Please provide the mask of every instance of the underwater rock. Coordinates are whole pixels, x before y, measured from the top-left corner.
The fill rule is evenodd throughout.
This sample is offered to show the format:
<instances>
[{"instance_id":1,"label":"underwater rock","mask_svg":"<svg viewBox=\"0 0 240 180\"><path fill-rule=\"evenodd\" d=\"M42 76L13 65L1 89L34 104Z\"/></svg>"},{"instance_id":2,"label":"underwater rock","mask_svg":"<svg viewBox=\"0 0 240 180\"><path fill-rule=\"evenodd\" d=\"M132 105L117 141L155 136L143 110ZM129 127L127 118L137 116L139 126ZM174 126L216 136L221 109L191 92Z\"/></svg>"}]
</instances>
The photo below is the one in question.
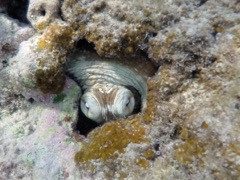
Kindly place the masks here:
<instances>
[{"instance_id":1,"label":"underwater rock","mask_svg":"<svg viewBox=\"0 0 240 180\"><path fill-rule=\"evenodd\" d=\"M71 136L74 130L72 127L76 122L77 109L75 105L75 101L79 96L79 89L72 80L67 80L67 82L63 92L62 91L63 98L60 98L60 95L45 95L44 100L39 104L40 100L26 103L27 107L21 108L9 115L4 109L0 110L1 119L0 130L1 135L0 140L1 144L0 153L1 160L0 161L0 169L1 171L0 178L4 179L7 177L11 179L28 178L34 179L39 177L44 178L54 177L63 178L70 178L77 179L79 176L78 170L74 166L73 159L76 152L80 147L80 144L75 142L76 140Z\"/></svg>"},{"instance_id":2,"label":"underwater rock","mask_svg":"<svg viewBox=\"0 0 240 180\"><path fill-rule=\"evenodd\" d=\"M46 30L46 32L41 35L36 35L20 44L18 52L15 56L8 60L10 65L3 69L0 73L3 78L3 83L5 82L12 83L14 88L19 91L23 94L25 94L30 90L41 91L45 93L60 93L63 89L65 82L65 77L64 73L63 68L65 62L67 50L71 47L74 41L72 39L72 30L62 24L56 24L53 26L49 26ZM24 66L20 65L24 63Z\"/></svg>"},{"instance_id":3,"label":"underwater rock","mask_svg":"<svg viewBox=\"0 0 240 180\"><path fill-rule=\"evenodd\" d=\"M10 58L14 56L17 52L19 47L19 44L23 41L27 40L29 38L34 34L34 30L31 28L25 25L21 24L13 19L1 13L0 14L0 22L1 26L0 31L0 70L8 65L9 61Z\"/></svg>"},{"instance_id":4,"label":"underwater rock","mask_svg":"<svg viewBox=\"0 0 240 180\"><path fill-rule=\"evenodd\" d=\"M161 25L161 15L158 10L153 8L155 5L162 4L155 0L151 3L146 3L140 4L133 1L129 2L124 0L124 4L121 0L115 1L105 1L101 0L78 2L80 1L64 0L61 10L62 10L63 19L67 22L77 27L82 33L88 41L94 44L97 52L100 56L112 57L121 56L131 56L137 54L142 49L141 45L144 41L144 37L150 32L157 32L157 30ZM145 10L151 13L144 14Z\"/></svg>"},{"instance_id":5,"label":"underwater rock","mask_svg":"<svg viewBox=\"0 0 240 180\"><path fill-rule=\"evenodd\" d=\"M41 30L46 27L52 22L56 20L59 16L59 12L60 2L59 0L50 0L52 1L44 0L29 0L29 5L27 15L28 20L29 20L34 28Z\"/></svg>"},{"instance_id":6,"label":"underwater rock","mask_svg":"<svg viewBox=\"0 0 240 180\"><path fill-rule=\"evenodd\" d=\"M29 14L33 13L34 7L39 10L40 14L29 19L34 27L38 30L33 37L16 48L17 55L3 55L7 63L2 66L0 80L0 141L3 146L0 147L0 166L1 172L0 179L27 179L31 178L74 179L214 179L237 179L240 175L239 161L240 157L239 114L240 59L239 46L240 38L239 26L240 12L238 0L201 1L189 0L191 1L137 0L128 1L122 0L65 0L48 2L42 1L30 1ZM140 56L144 57L159 67L155 75L147 79L147 105L144 111L122 120L113 121L96 128L85 137L79 135L74 124L71 128L63 122L77 123L76 113L80 90L74 83L76 96L70 96L64 87L69 81L64 74L64 68L68 55L82 48L84 40L91 44L93 53L98 53L102 58L110 57L109 62L113 59L126 57L134 64L135 57ZM13 37L16 31L10 32L0 30L4 36ZM62 20L57 16L58 7ZM45 5L41 16L41 5ZM66 109L71 111L70 115L66 113ZM53 18L47 16L53 12ZM48 93L58 93L50 96ZM9 103L12 99L13 104Z\"/></svg>"}]
</instances>

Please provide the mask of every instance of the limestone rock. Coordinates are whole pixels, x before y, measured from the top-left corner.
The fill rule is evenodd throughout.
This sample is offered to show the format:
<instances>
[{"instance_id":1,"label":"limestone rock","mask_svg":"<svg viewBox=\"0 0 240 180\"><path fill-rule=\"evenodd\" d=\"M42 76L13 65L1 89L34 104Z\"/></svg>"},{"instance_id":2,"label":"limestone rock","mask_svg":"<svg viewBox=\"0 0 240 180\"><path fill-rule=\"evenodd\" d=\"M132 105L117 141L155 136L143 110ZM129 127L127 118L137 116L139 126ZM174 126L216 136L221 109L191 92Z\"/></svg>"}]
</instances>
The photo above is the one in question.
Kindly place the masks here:
<instances>
[{"instance_id":1,"label":"limestone rock","mask_svg":"<svg viewBox=\"0 0 240 180\"><path fill-rule=\"evenodd\" d=\"M58 17L59 10L60 4L59 0L54 0L50 1L46 0L30 0L27 14L28 20L31 22L32 26L36 28L37 29L42 29L43 27L47 27L51 22L55 21Z\"/></svg>"}]
</instances>

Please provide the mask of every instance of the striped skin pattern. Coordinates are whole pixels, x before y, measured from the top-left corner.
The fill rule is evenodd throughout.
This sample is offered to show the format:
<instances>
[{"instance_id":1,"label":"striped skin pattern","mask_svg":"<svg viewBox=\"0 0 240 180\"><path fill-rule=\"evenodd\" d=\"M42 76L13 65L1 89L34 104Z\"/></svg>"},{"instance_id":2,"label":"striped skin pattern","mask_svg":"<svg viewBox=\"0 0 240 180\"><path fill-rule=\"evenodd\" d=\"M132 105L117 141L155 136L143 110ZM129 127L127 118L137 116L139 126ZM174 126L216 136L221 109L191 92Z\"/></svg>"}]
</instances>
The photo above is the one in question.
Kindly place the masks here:
<instances>
[{"instance_id":1,"label":"striped skin pattern","mask_svg":"<svg viewBox=\"0 0 240 180\"><path fill-rule=\"evenodd\" d=\"M108 121L114 119L120 118L124 118L131 114L133 112L135 104L135 100L132 92L124 87L110 84L96 84L83 94L82 98L81 99L81 109L86 116L91 119L99 123L103 121Z\"/></svg>"},{"instance_id":2,"label":"striped skin pattern","mask_svg":"<svg viewBox=\"0 0 240 180\"><path fill-rule=\"evenodd\" d=\"M80 105L81 109L85 116L94 121L98 123L102 123L108 121L120 118L125 118L133 113L136 105L138 104L137 99L140 99L141 106L140 104L141 109L146 108L146 100L147 88L146 79L140 75L140 74L126 66L123 65L116 62L99 60L87 60L88 58L84 56L80 56L76 61L71 63L68 68L69 75L70 73L81 87L83 93L80 101ZM130 89L134 89L139 93L136 93Z\"/></svg>"}]
</instances>

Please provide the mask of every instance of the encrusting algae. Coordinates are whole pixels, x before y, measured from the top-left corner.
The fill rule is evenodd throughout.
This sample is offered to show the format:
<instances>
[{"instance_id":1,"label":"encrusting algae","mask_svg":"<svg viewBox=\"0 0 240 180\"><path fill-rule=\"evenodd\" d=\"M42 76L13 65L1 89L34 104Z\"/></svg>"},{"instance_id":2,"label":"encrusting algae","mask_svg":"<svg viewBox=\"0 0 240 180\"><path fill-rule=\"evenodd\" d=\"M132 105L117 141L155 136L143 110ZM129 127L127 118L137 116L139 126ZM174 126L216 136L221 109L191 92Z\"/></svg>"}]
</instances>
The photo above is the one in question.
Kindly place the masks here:
<instances>
[{"instance_id":1,"label":"encrusting algae","mask_svg":"<svg viewBox=\"0 0 240 180\"><path fill-rule=\"evenodd\" d=\"M39 40L37 44L36 51L44 56L39 58L39 66L35 73L36 83L40 90L44 93L60 93L63 89L65 82L65 77L63 69L63 65L65 64L66 60L66 56L68 51L73 48L74 42L75 33L73 29L69 26L65 25L49 25L45 30L42 36Z\"/></svg>"},{"instance_id":2,"label":"encrusting algae","mask_svg":"<svg viewBox=\"0 0 240 180\"><path fill-rule=\"evenodd\" d=\"M40 39L37 46L37 50L47 50L51 51L56 50L61 50L66 51L72 48L74 40L73 41L74 35L74 31L70 26L64 25L49 25L45 30L43 35Z\"/></svg>"},{"instance_id":3,"label":"encrusting algae","mask_svg":"<svg viewBox=\"0 0 240 180\"><path fill-rule=\"evenodd\" d=\"M179 163L180 162L182 164L191 164L196 159L198 159L200 163L203 163L203 161L201 158L203 155L205 151L205 148L203 142L202 142L195 136L191 134L191 136L189 133L187 129L185 128L181 129L180 138L184 140L184 143L179 145L176 145L175 148L175 157Z\"/></svg>"},{"instance_id":4,"label":"encrusting algae","mask_svg":"<svg viewBox=\"0 0 240 180\"><path fill-rule=\"evenodd\" d=\"M85 144L81 150L75 156L75 162L78 163L88 164L92 160L100 160L104 161L111 160L115 160L120 154L125 152L124 148L125 148L131 143L143 143L150 142L146 135L146 128L142 125L141 121L136 120L128 121L124 120L122 121L116 121L110 122L98 129L94 132L92 132L88 138L90 143Z\"/></svg>"}]
</instances>

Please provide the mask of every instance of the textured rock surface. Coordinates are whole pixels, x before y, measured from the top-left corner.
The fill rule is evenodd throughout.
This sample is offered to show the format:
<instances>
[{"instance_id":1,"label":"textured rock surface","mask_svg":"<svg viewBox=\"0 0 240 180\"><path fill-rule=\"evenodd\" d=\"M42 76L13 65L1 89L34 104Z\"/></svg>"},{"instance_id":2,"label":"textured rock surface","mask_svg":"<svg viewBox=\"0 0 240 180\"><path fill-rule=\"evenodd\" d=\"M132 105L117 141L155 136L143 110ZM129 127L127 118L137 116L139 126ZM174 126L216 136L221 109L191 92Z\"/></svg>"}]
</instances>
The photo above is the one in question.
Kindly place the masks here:
<instances>
[{"instance_id":1,"label":"textured rock surface","mask_svg":"<svg viewBox=\"0 0 240 180\"><path fill-rule=\"evenodd\" d=\"M240 124L240 24L240 5L238 0L176 1L153 0L149 2L143 1L110 0L106 1L100 0L65 0L60 2L62 20L53 19L37 26L35 20L31 22L38 32L29 40L21 44L18 54L14 58L11 51L2 56L7 63L1 69L0 88L0 122L1 160L0 164L1 178L24 179L38 178L43 179L49 178L56 179L124 179L237 179L240 175L240 138L239 134ZM154 76L148 79L148 86L147 107L145 111L126 119L108 123L92 131L87 138L83 139L74 133L70 126L74 121L75 110L72 103L77 100L77 93L73 97L65 85L64 93L56 96L54 103L47 94L43 95L40 91L54 93L62 90L49 85L54 82L64 87L65 82L63 68L68 55L74 48L79 49L84 45L79 39L85 39L93 44L97 53L104 57L130 57L134 60L135 55L148 56L149 60L159 66L158 70ZM29 43L34 38L36 43L32 43L33 51L29 50L29 55L33 53L39 59L31 61L27 54L16 60L25 44ZM27 62L37 63L37 68L41 72L34 70L32 75L27 67L25 73L22 69ZM19 27L15 25L16 29L9 35L8 30L0 33L6 34L11 38L15 37ZM4 15L4 22L9 22L9 18ZM68 114L72 118L69 124L64 122L69 120ZM8 84L4 78L8 78Z\"/></svg>"},{"instance_id":2,"label":"textured rock surface","mask_svg":"<svg viewBox=\"0 0 240 180\"><path fill-rule=\"evenodd\" d=\"M59 95L51 95L37 94L38 96L31 95L37 100L32 100L28 101L22 97L21 99L15 95L10 97L11 90L5 87L5 91L1 87L1 107L5 107L0 109L0 130L1 134L0 141L1 144L0 153L1 158L0 163L1 179L48 179L49 177L59 179L63 179L68 178L76 180L79 174L73 162L74 155L80 146L74 138L73 128L72 127L76 118L76 107L75 102L79 95L79 88L76 87L73 82L69 80L66 85L65 90ZM15 108L8 109L15 106Z\"/></svg>"},{"instance_id":3,"label":"textured rock surface","mask_svg":"<svg viewBox=\"0 0 240 180\"><path fill-rule=\"evenodd\" d=\"M54 21L58 18L59 18L59 10L60 4L59 0L54 0L50 1L46 0L29 0L29 5L27 15L28 19L35 28L43 27L47 27L50 23Z\"/></svg>"},{"instance_id":4,"label":"textured rock surface","mask_svg":"<svg viewBox=\"0 0 240 180\"><path fill-rule=\"evenodd\" d=\"M19 47L19 45L22 41L26 40L33 35L34 32L33 29L25 25L21 24L18 22L17 22L3 14L0 14L0 22L1 26L0 31L0 69L4 68L3 67L3 66L7 66L9 58L13 57L16 53Z\"/></svg>"}]
</instances>

